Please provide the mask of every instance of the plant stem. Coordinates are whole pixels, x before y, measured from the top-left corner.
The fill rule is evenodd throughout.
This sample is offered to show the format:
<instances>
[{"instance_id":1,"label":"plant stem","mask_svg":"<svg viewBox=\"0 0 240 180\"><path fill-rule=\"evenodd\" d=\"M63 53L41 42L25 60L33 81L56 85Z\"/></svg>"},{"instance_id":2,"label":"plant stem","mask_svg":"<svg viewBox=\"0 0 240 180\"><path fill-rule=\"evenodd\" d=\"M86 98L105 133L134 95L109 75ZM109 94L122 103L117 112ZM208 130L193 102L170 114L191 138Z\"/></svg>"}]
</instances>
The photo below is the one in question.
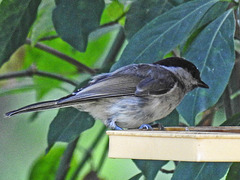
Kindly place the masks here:
<instances>
[{"instance_id":1,"label":"plant stem","mask_svg":"<svg viewBox=\"0 0 240 180\"><path fill-rule=\"evenodd\" d=\"M83 70L91 74L95 74L96 73L95 70L92 69L81 63L75 59L69 56L46 45L40 43L36 43L34 47L35 47L49 53L58 57L65 61L66 61L71 64L72 64L78 68L78 70ZM27 38L25 43L30 45L31 44L31 40Z\"/></svg>"},{"instance_id":2,"label":"plant stem","mask_svg":"<svg viewBox=\"0 0 240 180\"><path fill-rule=\"evenodd\" d=\"M125 39L125 36L123 28L120 25L119 32L117 34L115 39L110 50L107 55L105 59L104 64L106 64L110 67L112 66L115 61L118 54L121 48L124 43Z\"/></svg>"},{"instance_id":3,"label":"plant stem","mask_svg":"<svg viewBox=\"0 0 240 180\"><path fill-rule=\"evenodd\" d=\"M60 75L47 72L39 71L35 66L31 66L29 69L21 71L11 73L3 74L5 75L0 75L0 80L10 79L12 78L25 77L29 76L31 77L35 75L42 76L42 77L46 77L50 78L55 79L66 82L74 86L77 86L78 84L78 83L64 77Z\"/></svg>"},{"instance_id":4,"label":"plant stem","mask_svg":"<svg viewBox=\"0 0 240 180\"><path fill-rule=\"evenodd\" d=\"M106 129L106 126L103 125L101 129L97 135L96 134L96 138L92 143L84 155L84 156L81 162L74 173L71 179L72 180L78 179L77 178L77 177L79 173L84 166L87 160L91 157L91 153L93 149L97 146L100 141L100 140L105 133Z\"/></svg>"},{"instance_id":5,"label":"plant stem","mask_svg":"<svg viewBox=\"0 0 240 180\"><path fill-rule=\"evenodd\" d=\"M71 160L75 149L77 145L79 138L78 136L78 138L73 141L74 142L69 143L61 159L58 170L57 169L56 180L64 180L67 174L68 170L70 167Z\"/></svg>"},{"instance_id":6,"label":"plant stem","mask_svg":"<svg viewBox=\"0 0 240 180\"><path fill-rule=\"evenodd\" d=\"M197 126L211 126L214 118L214 116L216 112L216 107L214 106L204 112L201 120L198 124Z\"/></svg>"},{"instance_id":7,"label":"plant stem","mask_svg":"<svg viewBox=\"0 0 240 180\"><path fill-rule=\"evenodd\" d=\"M172 170L160 169L160 171L167 174L174 173L175 170Z\"/></svg>"},{"instance_id":8,"label":"plant stem","mask_svg":"<svg viewBox=\"0 0 240 180\"><path fill-rule=\"evenodd\" d=\"M46 41L53 40L60 37L57 35L53 35L51 36L47 36L39 39L39 41Z\"/></svg>"},{"instance_id":9,"label":"plant stem","mask_svg":"<svg viewBox=\"0 0 240 180\"><path fill-rule=\"evenodd\" d=\"M228 119L231 117L232 117L233 113L231 102L229 88L229 86L227 86L223 95L224 99L224 106L227 120Z\"/></svg>"},{"instance_id":10,"label":"plant stem","mask_svg":"<svg viewBox=\"0 0 240 180\"><path fill-rule=\"evenodd\" d=\"M124 12L123 13L123 14L118 17L118 18L113 21L107 23L100 26L99 27L99 28L108 27L106 26L111 26L118 23L119 19L120 21L125 15L126 17L127 12L128 11Z\"/></svg>"},{"instance_id":11,"label":"plant stem","mask_svg":"<svg viewBox=\"0 0 240 180\"><path fill-rule=\"evenodd\" d=\"M97 168L96 167L96 172L98 172L99 173L101 169L106 158L109 146L109 139L107 139L105 146L104 146L102 155Z\"/></svg>"}]
</instances>

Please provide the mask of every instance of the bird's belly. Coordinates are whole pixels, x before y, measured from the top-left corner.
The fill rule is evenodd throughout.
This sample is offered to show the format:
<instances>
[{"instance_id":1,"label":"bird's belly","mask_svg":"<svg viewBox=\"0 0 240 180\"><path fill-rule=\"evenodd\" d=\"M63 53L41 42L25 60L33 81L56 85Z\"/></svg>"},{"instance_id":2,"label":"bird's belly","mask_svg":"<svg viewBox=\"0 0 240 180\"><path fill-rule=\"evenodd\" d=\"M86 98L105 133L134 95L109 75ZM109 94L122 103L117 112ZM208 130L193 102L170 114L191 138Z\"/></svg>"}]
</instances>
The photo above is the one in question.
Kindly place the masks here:
<instances>
[{"instance_id":1,"label":"bird's belly","mask_svg":"<svg viewBox=\"0 0 240 180\"><path fill-rule=\"evenodd\" d=\"M129 97L121 100L114 105L108 110L111 115L112 120L115 121L118 126L122 128L137 128L143 124L147 124L159 119L160 119L166 116L173 111L180 102L182 98L171 99L173 98L171 97L165 96L162 96L158 97L149 97L145 98L139 97Z\"/></svg>"},{"instance_id":2,"label":"bird's belly","mask_svg":"<svg viewBox=\"0 0 240 180\"><path fill-rule=\"evenodd\" d=\"M165 95L159 96L152 96L142 97L132 96L128 96L109 98L99 99L98 101L88 102L82 104L76 108L90 113L94 118L102 120L105 125L108 125L109 121L115 122L119 127L124 128L137 128L143 124L147 124L160 119L166 116L174 110L178 104L179 104L183 97L184 96L180 94L176 96L169 95Z\"/></svg>"}]
</instances>

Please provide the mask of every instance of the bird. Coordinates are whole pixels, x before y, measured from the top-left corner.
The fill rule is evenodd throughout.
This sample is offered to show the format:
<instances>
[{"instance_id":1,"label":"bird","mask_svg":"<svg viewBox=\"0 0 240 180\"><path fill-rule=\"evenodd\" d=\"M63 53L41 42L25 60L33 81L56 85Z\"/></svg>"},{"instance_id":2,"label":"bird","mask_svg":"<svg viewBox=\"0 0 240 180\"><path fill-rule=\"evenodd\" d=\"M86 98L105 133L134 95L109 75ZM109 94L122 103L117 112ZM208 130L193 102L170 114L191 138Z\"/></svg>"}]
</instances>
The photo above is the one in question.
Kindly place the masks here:
<instances>
[{"instance_id":1,"label":"bird","mask_svg":"<svg viewBox=\"0 0 240 180\"><path fill-rule=\"evenodd\" d=\"M73 107L81 111L87 112L96 119L100 119L109 129L116 130L131 129L135 128L144 129L151 129L150 123L165 117L173 111L180 103L186 94L196 88L210 88L207 84L201 80L200 73L196 66L192 62L180 57L170 57L151 64L146 63L132 64L122 67L112 72L99 74L93 77L86 86L76 91L69 95L56 100L45 101L29 105L6 113L5 115L9 117L21 113L39 111L56 108Z\"/></svg>"}]
</instances>

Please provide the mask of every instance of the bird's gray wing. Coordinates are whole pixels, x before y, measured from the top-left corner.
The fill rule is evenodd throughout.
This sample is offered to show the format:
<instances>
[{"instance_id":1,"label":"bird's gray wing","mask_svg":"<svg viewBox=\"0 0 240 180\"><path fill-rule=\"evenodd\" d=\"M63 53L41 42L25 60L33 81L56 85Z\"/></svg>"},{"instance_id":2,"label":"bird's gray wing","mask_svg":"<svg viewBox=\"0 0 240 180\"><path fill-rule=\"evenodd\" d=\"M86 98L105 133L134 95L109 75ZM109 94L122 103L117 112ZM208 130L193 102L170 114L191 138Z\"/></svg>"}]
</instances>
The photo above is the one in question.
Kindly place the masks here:
<instances>
[{"instance_id":1,"label":"bird's gray wing","mask_svg":"<svg viewBox=\"0 0 240 180\"><path fill-rule=\"evenodd\" d=\"M95 100L95 99L112 97L125 96L129 96L133 95L138 96L154 95L158 95L166 93L172 89L176 81L170 72L164 70L159 73L159 71L153 71L151 75L145 76L141 76L137 72L130 74L125 74L119 73L108 76L105 78L98 78L101 79L97 81L76 93L70 96L60 99L58 103L66 103L90 100Z\"/></svg>"},{"instance_id":2,"label":"bird's gray wing","mask_svg":"<svg viewBox=\"0 0 240 180\"><path fill-rule=\"evenodd\" d=\"M177 79L171 72L167 71L162 71L162 73L155 76L146 77L146 78L140 81L136 88L136 90L135 95L139 96L154 95L161 95L166 93L171 90L178 81Z\"/></svg>"},{"instance_id":3,"label":"bird's gray wing","mask_svg":"<svg viewBox=\"0 0 240 180\"><path fill-rule=\"evenodd\" d=\"M81 101L90 100L109 97L124 96L130 95L134 95L136 90L136 87L138 84L142 79L143 78L133 75L115 75L117 76L112 76L105 78L93 83L70 96L63 98L59 100L59 103L65 103Z\"/></svg>"}]
</instances>

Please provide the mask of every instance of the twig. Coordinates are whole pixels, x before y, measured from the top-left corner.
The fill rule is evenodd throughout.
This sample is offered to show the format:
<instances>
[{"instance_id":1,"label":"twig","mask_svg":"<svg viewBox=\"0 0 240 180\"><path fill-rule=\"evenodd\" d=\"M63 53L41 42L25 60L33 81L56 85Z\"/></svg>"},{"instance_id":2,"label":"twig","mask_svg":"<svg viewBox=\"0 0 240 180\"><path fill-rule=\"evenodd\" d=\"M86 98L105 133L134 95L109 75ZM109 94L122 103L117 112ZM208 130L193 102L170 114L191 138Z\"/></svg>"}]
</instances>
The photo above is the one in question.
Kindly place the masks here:
<instances>
[{"instance_id":1,"label":"twig","mask_svg":"<svg viewBox=\"0 0 240 180\"><path fill-rule=\"evenodd\" d=\"M214 116L216 112L216 107L214 106L204 112L201 120L198 124L197 126L211 126L214 118Z\"/></svg>"},{"instance_id":2,"label":"twig","mask_svg":"<svg viewBox=\"0 0 240 180\"><path fill-rule=\"evenodd\" d=\"M99 28L103 28L109 26L111 26L118 23L118 21L122 19L126 14L128 11L124 12L123 13L123 14L118 17L118 18L113 21L107 23L100 26L99 27Z\"/></svg>"},{"instance_id":3,"label":"twig","mask_svg":"<svg viewBox=\"0 0 240 180\"><path fill-rule=\"evenodd\" d=\"M233 113L233 111L231 103L229 88L229 86L227 86L225 90L223 95L224 99L224 106L227 119L230 119L228 118L232 117Z\"/></svg>"},{"instance_id":4,"label":"twig","mask_svg":"<svg viewBox=\"0 0 240 180\"><path fill-rule=\"evenodd\" d=\"M121 48L124 43L125 39L125 36L124 31L122 27L120 27L115 39L113 43L112 42L112 46L107 55L104 61L105 62L103 63L109 67L104 67L103 70L108 71L115 61L118 54Z\"/></svg>"},{"instance_id":5,"label":"twig","mask_svg":"<svg viewBox=\"0 0 240 180\"><path fill-rule=\"evenodd\" d=\"M100 141L100 140L105 133L106 129L106 126L102 126L102 128L96 136L96 138L92 143L85 154L81 162L75 171L71 179L72 180L78 179L77 178L77 177L79 173L84 166L87 160L91 157L91 153L93 149L97 146Z\"/></svg>"},{"instance_id":6,"label":"twig","mask_svg":"<svg viewBox=\"0 0 240 180\"><path fill-rule=\"evenodd\" d=\"M81 63L73 58L69 56L46 45L40 43L36 43L34 47L35 47L49 53L58 57L61 58L61 59L66 61L71 64L75 65L78 69L79 70L84 70L89 73L91 74L95 74L96 73L95 70L92 69ZM31 44L31 40L27 38L25 43L27 44Z\"/></svg>"},{"instance_id":7,"label":"twig","mask_svg":"<svg viewBox=\"0 0 240 180\"><path fill-rule=\"evenodd\" d=\"M175 170L172 170L160 169L160 171L167 174L174 173Z\"/></svg>"},{"instance_id":8,"label":"twig","mask_svg":"<svg viewBox=\"0 0 240 180\"><path fill-rule=\"evenodd\" d=\"M47 36L39 39L39 41L45 41L52 40L60 37L57 35L53 35L51 36Z\"/></svg>"},{"instance_id":9,"label":"twig","mask_svg":"<svg viewBox=\"0 0 240 180\"><path fill-rule=\"evenodd\" d=\"M75 82L60 75L47 72L39 71L35 66L31 66L29 69L21 71L11 73L3 74L5 75L0 75L0 80L10 79L12 78L25 77L29 76L31 77L35 75L42 76L42 77L46 77L50 78L55 79L66 82L74 86L76 86L79 84Z\"/></svg>"},{"instance_id":10,"label":"twig","mask_svg":"<svg viewBox=\"0 0 240 180\"><path fill-rule=\"evenodd\" d=\"M97 168L96 167L96 172L98 172L99 173L106 158L108 150L109 144L109 139L107 139L105 146L104 146L102 155Z\"/></svg>"},{"instance_id":11,"label":"twig","mask_svg":"<svg viewBox=\"0 0 240 180\"><path fill-rule=\"evenodd\" d=\"M57 171L56 178L56 180L64 180L68 172L68 170L70 167L71 160L75 149L77 145L79 138L78 136L78 138L73 141L74 142L69 143L61 159L59 167Z\"/></svg>"}]
</instances>

